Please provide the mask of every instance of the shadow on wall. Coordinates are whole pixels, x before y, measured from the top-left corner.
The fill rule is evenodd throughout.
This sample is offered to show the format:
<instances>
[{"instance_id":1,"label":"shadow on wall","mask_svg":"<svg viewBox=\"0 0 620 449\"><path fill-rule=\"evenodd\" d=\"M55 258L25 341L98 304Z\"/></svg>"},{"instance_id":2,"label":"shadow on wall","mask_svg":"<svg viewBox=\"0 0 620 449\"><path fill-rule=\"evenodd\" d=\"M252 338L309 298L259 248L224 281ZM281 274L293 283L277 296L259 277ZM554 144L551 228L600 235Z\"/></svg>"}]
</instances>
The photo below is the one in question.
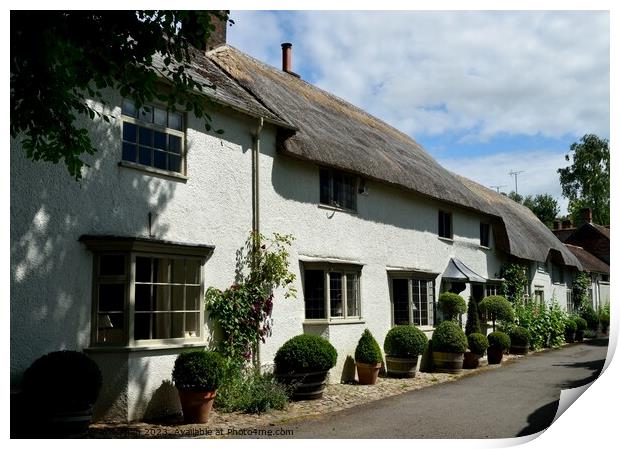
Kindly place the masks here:
<instances>
[{"instance_id":1,"label":"shadow on wall","mask_svg":"<svg viewBox=\"0 0 620 449\"><path fill-rule=\"evenodd\" d=\"M149 236L148 212L158 216L174 196L177 186L175 182L117 166L120 159L121 126L118 120L113 120L111 125L102 122L96 123L84 120L81 124L89 129L93 144L99 150L94 156L84 157L90 166L85 170L83 179L77 182L70 177L63 163L33 162L27 159L18 141L11 140L10 219L11 255L11 386L16 387L24 370L37 358L45 353L61 349L80 349L89 345L92 286L92 255L77 239L83 234ZM168 231L168 225L156 222L150 230L155 237L164 236Z\"/></svg>"}]
</instances>

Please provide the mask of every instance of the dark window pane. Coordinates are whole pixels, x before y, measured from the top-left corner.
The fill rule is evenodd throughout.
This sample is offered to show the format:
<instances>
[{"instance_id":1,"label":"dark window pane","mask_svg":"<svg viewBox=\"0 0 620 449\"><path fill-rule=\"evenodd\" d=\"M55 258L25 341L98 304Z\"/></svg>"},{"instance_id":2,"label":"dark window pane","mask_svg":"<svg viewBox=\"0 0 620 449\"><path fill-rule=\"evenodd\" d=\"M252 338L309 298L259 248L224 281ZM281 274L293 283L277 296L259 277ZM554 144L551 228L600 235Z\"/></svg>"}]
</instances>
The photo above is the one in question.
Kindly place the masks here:
<instances>
[{"instance_id":1,"label":"dark window pane","mask_svg":"<svg viewBox=\"0 0 620 449\"><path fill-rule=\"evenodd\" d=\"M199 335L200 313L185 313L185 332L189 333L189 337L198 337ZM188 336L186 333L186 338Z\"/></svg>"},{"instance_id":2,"label":"dark window pane","mask_svg":"<svg viewBox=\"0 0 620 449\"><path fill-rule=\"evenodd\" d=\"M155 107L154 110L154 123L164 126L167 126L167 111L164 109L159 108Z\"/></svg>"},{"instance_id":3,"label":"dark window pane","mask_svg":"<svg viewBox=\"0 0 620 449\"><path fill-rule=\"evenodd\" d=\"M181 154L182 147L181 142L181 138L177 136L172 135L168 135L169 139L169 151L177 154Z\"/></svg>"},{"instance_id":4,"label":"dark window pane","mask_svg":"<svg viewBox=\"0 0 620 449\"><path fill-rule=\"evenodd\" d=\"M139 127L139 144L144 146L148 146L152 147L153 145L153 132L152 130L147 128Z\"/></svg>"},{"instance_id":5,"label":"dark window pane","mask_svg":"<svg viewBox=\"0 0 620 449\"><path fill-rule=\"evenodd\" d=\"M163 169L163 170L167 169L167 154L166 152L158 151L154 151L154 162L153 166L156 168Z\"/></svg>"},{"instance_id":6,"label":"dark window pane","mask_svg":"<svg viewBox=\"0 0 620 449\"><path fill-rule=\"evenodd\" d=\"M199 260L188 259L186 263L185 282L188 284L200 284L200 271L201 265Z\"/></svg>"},{"instance_id":7,"label":"dark window pane","mask_svg":"<svg viewBox=\"0 0 620 449\"><path fill-rule=\"evenodd\" d=\"M181 165L181 157L169 153L169 170L172 171L176 172L181 173L182 170Z\"/></svg>"},{"instance_id":8,"label":"dark window pane","mask_svg":"<svg viewBox=\"0 0 620 449\"><path fill-rule=\"evenodd\" d=\"M152 285L153 293L153 311L170 311L170 285Z\"/></svg>"},{"instance_id":9,"label":"dark window pane","mask_svg":"<svg viewBox=\"0 0 620 449\"><path fill-rule=\"evenodd\" d=\"M392 284L393 305L394 315L394 325L409 324L409 304L408 279L393 279Z\"/></svg>"},{"instance_id":10,"label":"dark window pane","mask_svg":"<svg viewBox=\"0 0 620 449\"><path fill-rule=\"evenodd\" d=\"M342 273L332 272L330 275L330 311L332 317L343 317L343 292L342 277Z\"/></svg>"},{"instance_id":11,"label":"dark window pane","mask_svg":"<svg viewBox=\"0 0 620 449\"><path fill-rule=\"evenodd\" d=\"M321 270L305 270L304 277L304 293L306 317L308 319L322 319L326 318L325 313L324 280L324 272Z\"/></svg>"},{"instance_id":12,"label":"dark window pane","mask_svg":"<svg viewBox=\"0 0 620 449\"><path fill-rule=\"evenodd\" d=\"M171 112L167 115L169 115L168 122L168 126L173 129L178 130L182 130L183 125L182 120L182 115L178 113L173 113Z\"/></svg>"},{"instance_id":13,"label":"dark window pane","mask_svg":"<svg viewBox=\"0 0 620 449\"><path fill-rule=\"evenodd\" d=\"M145 106L140 110L140 114L139 119L144 121L147 122L152 123L153 119L153 107L151 106Z\"/></svg>"},{"instance_id":14,"label":"dark window pane","mask_svg":"<svg viewBox=\"0 0 620 449\"><path fill-rule=\"evenodd\" d=\"M151 314L145 313L136 313L134 323L134 339L137 340L150 339L150 326Z\"/></svg>"},{"instance_id":15,"label":"dark window pane","mask_svg":"<svg viewBox=\"0 0 620 449\"><path fill-rule=\"evenodd\" d=\"M97 341L107 343L116 343L120 344L124 343L124 334L125 318L124 313L98 313L97 332Z\"/></svg>"},{"instance_id":16,"label":"dark window pane","mask_svg":"<svg viewBox=\"0 0 620 449\"><path fill-rule=\"evenodd\" d=\"M136 257L136 282L151 282L151 258L145 257Z\"/></svg>"},{"instance_id":17,"label":"dark window pane","mask_svg":"<svg viewBox=\"0 0 620 449\"><path fill-rule=\"evenodd\" d=\"M151 284L136 284L135 289L135 309L138 311L148 311L152 310L151 299Z\"/></svg>"},{"instance_id":18,"label":"dark window pane","mask_svg":"<svg viewBox=\"0 0 620 449\"><path fill-rule=\"evenodd\" d=\"M343 195L343 202L342 206L348 209L355 209L355 178L351 176L344 176Z\"/></svg>"},{"instance_id":19,"label":"dark window pane","mask_svg":"<svg viewBox=\"0 0 620 449\"><path fill-rule=\"evenodd\" d=\"M171 338L184 338L184 313L175 313L171 314L172 321Z\"/></svg>"},{"instance_id":20,"label":"dark window pane","mask_svg":"<svg viewBox=\"0 0 620 449\"><path fill-rule=\"evenodd\" d=\"M185 275L185 260L181 259L172 259L172 283L184 283Z\"/></svg>"},{"instance_id":21,"label":"dark window pane","mask_svg":"<svg viewBox=\"0 0 620 449\"><path fill-rule=\"evenodd\" d=\"M99 274L103 276L121 276L125 274L125 255L101 255L99 259Z\"/></svg>"},{"instance_id":22,"label":"dark window pane","mask_svg":"<svg viewBox=\"0 0 620 449\"><path fill-rule=\"evenodd\" d=\"M201 310L202 304L200 294L200 286L187 286L185 292L186 290L186 299L185 310Z\"/></svg>"},{"instance_id":23,"label":"dark window pane","mask_svg":"<svg viewBox=\"0 0 620 449\"><path fill-rule=\"evenodd\" d=\"M125 297L125 284L99 284L99 311L124 311Z\"/></svg>"},{"instance_id":24,"label":"dark window pane","mask_svg":"<svg viewBox=\"0 0 620 449\"><path fill-rule=\"evenodd\" d=\"M130 100L125 98L122 102L122 114L132 117L136 117L137 111L134 102Z\"/></svg>"},{"instance_id":25,"label":"dark window pane","mask_svg":"<svg viewBox=\"0 0 620 449\"><path fill-rule=\"evenodd\" d=\"M344 196L343 177L341 173L337 172L332 172L332 189L333 187L332 194L332 205L339 207L344 207Z\"/></svg>"},{"instance_id":26,"label":"dark window pane","mask_svg":"<svg viewBox=\"0 0 620 449\"><path fill-rule=\"evenodd\" d=\"M185 310L184 299L184 286L171 286L171 310L179 311L180 310Z\"/></svg>"},{"instance_id":27,"label":"dark window pane","mask_svg":"<svg viewBox=\"0 0 620 449\"><path fill-rule=\"evenodd\" d=\"M124 142L123 141L122 152L122 159L126 161L136 162L137 150L137 148L135 144L131 144Z\"/></svg>"},{"instance_id":28,"label":"dark window pane","mask_svg":"<svg viewBox=\"0 0 620 449\"><path fill-rule=\"evenodd\" d=\"M155 131L154 134L154 147L158 149L165 150L166 150L167 146L167 136L166 134L161 132Z\"/></svg>"},{"instance_id":29,"label":"dark window pane","mask_svg":"<svg viewBox=\"0 0 620 449\"><path fill-rule=\"evenodd\" d=\"M132 143L136 142L137 138L137 126L131 123L124 122L123 125L123 132L122 139L127 142L132 142Z\"/></svg>"},{"instance_id":30,"label":"dark window pane","mask_svg":"<svg viewBox=\"0 0 620 449\"><path fill-rule=\"evenodd\" d=\"M165 283L169 282L169 259L163 258L153 258L153 282L158 283Z\"/></svg>"},{"instance_id":31,"label":"dark window pane","mask_svg":"<svg viewBox=\"0 0 620 449\"><path fill-rule=\"evenodd\" d=\"M170 338L171 334L171 317L169 313L161 313L153 315L153 339L165 339Z\"/></svg>"},{"instance_id":32,"label":"dark window pane","mask_svg":"<svg viewBox=\"0 0 620 449\"><path fill-rule=\"evenodd\" d=\"M354 317L359 316L359 308L358 287L359 283L357 274L353 273L347 273L347 317Z\"/></svg>"},{"instance_id":33,"label":"dark window pane","mask_svg":"<svg viewBox=\"0 0 620 449\"><path fill-rule=\"evenodd\" d=\"M139 147L139 163L145 165L152 165L151 160L151 154L152 150L149 148Z\"/></svg>"},{"instance_id":34,"label":"dark window pane","mask_svg":"<svg viewBox=\"0 0 620 449\"><path fill-rule=\"evenodd\" d=\"M330 204L330 180L329 171L326 169L320 169L320 204Z\"/></svg>"}]
</instances>

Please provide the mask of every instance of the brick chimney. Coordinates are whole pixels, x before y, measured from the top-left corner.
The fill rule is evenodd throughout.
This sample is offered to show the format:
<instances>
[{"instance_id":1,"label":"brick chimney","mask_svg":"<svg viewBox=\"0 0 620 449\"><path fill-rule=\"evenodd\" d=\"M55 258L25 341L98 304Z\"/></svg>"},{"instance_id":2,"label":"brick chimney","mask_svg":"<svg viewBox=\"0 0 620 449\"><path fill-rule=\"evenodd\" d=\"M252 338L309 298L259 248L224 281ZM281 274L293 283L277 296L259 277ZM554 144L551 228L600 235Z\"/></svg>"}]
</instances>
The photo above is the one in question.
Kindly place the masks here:
<instances>
[{"instance_id":1,"label":"brick chimney","mask_svg":"<svg viewBox=\"0 0 620 449\"><path fill-rule=\"evenodd\" d=\"M592 223L592 209L590 208L585 208L581 209L581 214L580 214L582 222L585 224L586 223Z\"/></svg>"},{"instance_id":2,"label":"brick chimney","mask_svg":"<svg viewBox=\"0 0 620 449\"><path fill-rule=\"evenodd\" d=\"M283 71L299 78L301 76L292 71L292 43L281 43L282 51L282 69Z\"/></svg>"},{"instance_id":3,"label":"brick chimney","mask_svg":"<svg viewBox=\"0 0 620 449\"><path fill-rule=\"evenodd\" d=\"M206 39L204 38L202 26L198 24L198 18L196 14L192 14L184 20L182 26L188 34L194 34L197 39L205 39L201 42L194 43L198 49L205 51L209 51L226 43L226 37L229 11L223 10L218 11L202 11L205 12L210 12L210 23L214 28ZM199 32L202 37L199 37Z\"/></svg>"}]
</instances>

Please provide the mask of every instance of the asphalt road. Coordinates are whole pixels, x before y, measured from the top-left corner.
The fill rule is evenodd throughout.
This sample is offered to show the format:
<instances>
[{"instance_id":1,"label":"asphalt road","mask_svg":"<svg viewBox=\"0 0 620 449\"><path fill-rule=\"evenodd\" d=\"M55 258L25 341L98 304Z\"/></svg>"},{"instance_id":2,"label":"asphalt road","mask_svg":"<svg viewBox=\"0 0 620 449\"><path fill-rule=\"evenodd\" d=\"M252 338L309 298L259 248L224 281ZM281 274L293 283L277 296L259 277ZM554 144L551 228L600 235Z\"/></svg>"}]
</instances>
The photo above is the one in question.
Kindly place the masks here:
<instances>
[{"instance_id":1,"label":"asphalt road","mask_svg":"<svg viewBox=\"0 0 620 449\"><path fill-rule=\"evenodd\" d=\"M458 381L437 385L324 416L287 425L281 428L294 430L292 438L504 438L528 435L543 430L551 424L557 410L561 389L571 388L587 384L597 377L603 366L607 351L607 340L595 340L555 350L533 354L494 370L483 371L479 374L463 378Z\"/></svg>"}]
</instances>

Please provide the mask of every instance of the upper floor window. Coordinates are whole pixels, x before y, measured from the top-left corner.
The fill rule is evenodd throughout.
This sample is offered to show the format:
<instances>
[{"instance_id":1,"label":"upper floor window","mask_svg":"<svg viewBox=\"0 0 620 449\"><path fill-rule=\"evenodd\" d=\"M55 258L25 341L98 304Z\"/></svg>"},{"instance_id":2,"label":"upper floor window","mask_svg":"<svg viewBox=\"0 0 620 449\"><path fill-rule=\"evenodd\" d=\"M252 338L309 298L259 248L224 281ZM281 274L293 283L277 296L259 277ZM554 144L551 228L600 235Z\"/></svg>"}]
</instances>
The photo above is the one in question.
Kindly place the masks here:
<instances>
[{"instance_id":1,"label":"upper floor window","mask_svg":"<svg viewBox=\"0 0 620 449\"><path fill-rule=\"evenodd\" d=\"M537 262L537 270L540 274L541 273L547 274L548 272L547 263L545 262Z\"/></svg>"},{"instance_id":2,"label":"upper floor window","mask_svg":"<svg viewBox=\"0 0 620 449\"><path fill-rule=\"evenodd\" d=\"M481 221L480 226L480 246L485 247L490 247L490 224L488 223L482 223Z\"/></svg>"},{"instance_id":3,"label":"upper floor window","mask_svg":"<svg viewBox=\"0 0 620 449\"><path fill-rule=\"evenodd\" d=\"M564 271L562 266L556 264L552 264L552 277L553 283L559 284L563 284L565 283L564 276Z\"/></svg>"},{"instance_id":4,"label":"upper floor window","mask_svg":"<svg viewBox=\"0 0 620 449\"><path fill-rule=\"evenodd\" d=\"M361 318L360 299L360 282L361 268L357 266L345 266L325 264L311 264L304 267L304 284L305 318L309 320L332 320L357 319Z\"/></svg>"},{"instance_id":5,"label":"upper floor window","mask_svg":"<svg viewBox=\"0 0 620 449\"><path fill-rule=\"evenodd\" d=\"M184 173L184 154L185 138L183 117L181 113L169 111L164 108L152 105L148 105L139 110L135 106L134 102L128 99L123 99L122 106L122 160L166 171Z\"/></svg>"},{"instance_id":6,"label":"upper floor window","mask_svg":"<svg viewBox=\"0 0 620 449\"><path fill-rule=\"evenodd\" d=\"M357 180L356 176L351 174L333 169L325 168L320 168L320 203L322 204L349 210L356 210L356 199L357 194L356 190Z\"/></svg>"},{"instance_id":7,"label":"upper floor window","mask_svg":"<svg viewBox=\"0 0 620 449\"><path fill-rule=\"evenodd\" d=\"M438 216L438 233L439 237L450 239L454 238L453 237L452 226L452 215L450 212L446 212L439 209Z\"/></svg>"}]
</instances>

